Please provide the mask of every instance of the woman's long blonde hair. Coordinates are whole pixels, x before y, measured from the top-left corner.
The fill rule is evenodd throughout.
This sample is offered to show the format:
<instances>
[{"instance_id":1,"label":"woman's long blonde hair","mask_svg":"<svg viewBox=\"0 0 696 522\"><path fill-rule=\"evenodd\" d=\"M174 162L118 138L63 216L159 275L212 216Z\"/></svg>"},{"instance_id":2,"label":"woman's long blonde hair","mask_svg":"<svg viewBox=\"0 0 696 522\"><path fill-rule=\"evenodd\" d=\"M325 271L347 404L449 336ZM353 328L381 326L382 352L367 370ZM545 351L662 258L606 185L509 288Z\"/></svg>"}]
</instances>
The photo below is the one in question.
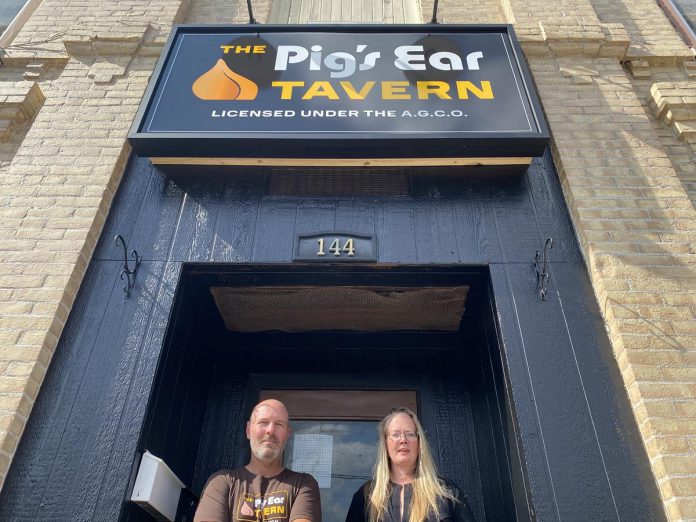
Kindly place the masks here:
<instances>
[{"instance_id":1,"label":"woman's long blonde hair","mask_svg":"<svg viewBox=\"0 0 696 522\"><path fill-rule=\"evenodd\" d=\"M387 450L386 440L388 427L392 419L399 414L407 414L412 420L416 428L419 450L414 479L412 483L413 490L408 522L424 522L430 512L439 519L441 515L437 500L441 497L456 500L450 490L444 486L438 478L435 466L421 425L415 414L407 408L396 408L391 410L387 416L381 420L378 426L378 432L379 436L377 457L373 472L373 478L368 497L368 522L379 522L383 521L387 512L390 495L390 462Z\"/></svg>"}]
</instances>

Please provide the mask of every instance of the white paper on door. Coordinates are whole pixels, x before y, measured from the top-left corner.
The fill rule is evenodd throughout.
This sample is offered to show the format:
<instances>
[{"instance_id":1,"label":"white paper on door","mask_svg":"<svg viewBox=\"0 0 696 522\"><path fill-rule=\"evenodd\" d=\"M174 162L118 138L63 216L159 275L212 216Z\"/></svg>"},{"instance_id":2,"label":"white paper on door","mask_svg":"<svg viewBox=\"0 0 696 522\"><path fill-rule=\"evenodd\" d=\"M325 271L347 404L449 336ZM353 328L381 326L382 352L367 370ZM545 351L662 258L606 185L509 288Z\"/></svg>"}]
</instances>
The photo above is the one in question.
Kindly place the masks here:
<instances>
[{"instance_id":1,"label":"white paper on door","mask_svg":"<svg viewBox=\"0 0 696 522\"><path fill-rule=\"evenodd\" d=\"M317 481L320 488L331 488L331 482L332 455L333 443L333 436L325 434L295 434L293 445L292 471L310 473Z\"/></svg>"}]
</instances>

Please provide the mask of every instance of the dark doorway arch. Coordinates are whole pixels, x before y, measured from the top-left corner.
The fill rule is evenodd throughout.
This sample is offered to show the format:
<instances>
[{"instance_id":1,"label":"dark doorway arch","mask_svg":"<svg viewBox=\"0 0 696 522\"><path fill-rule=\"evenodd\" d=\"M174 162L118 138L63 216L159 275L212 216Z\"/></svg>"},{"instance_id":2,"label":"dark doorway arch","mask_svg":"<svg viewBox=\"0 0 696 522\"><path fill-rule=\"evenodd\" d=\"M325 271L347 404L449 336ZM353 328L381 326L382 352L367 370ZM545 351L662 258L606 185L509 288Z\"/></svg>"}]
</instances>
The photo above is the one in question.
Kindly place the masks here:
<instances>
[{"instance_id":1,"label":"dark doorway arch","mask_svg":"<svg viewBox=\"0 0 696 522\"><path fill-rule=\"evenodd\" d=\"M487 267L431 266L201 265L184 266L169 328L170 333L160 362L139 447L163 458L197 497L209 475L220 468L245 465L249 447L244 435L244 424L253 405L269 390L303 390L320 395L328 390L352 390L367 394L395 390L412 391L442 475L455 481L465 493L479 520L524 520L529 517L524 473L516 448L513 410L507 394ZM331 322L330 303L318 309L305 295L316 296L317 291L351 295L352 305L345 305L345 314L358 320L374 316L356 330L321 328L297 332L286 317L280 318L268 307L269 295L285 294L293 288L294 311L302 325L307 323L307 314L317 314ZM456 321L439 321L437 330L426 320L414 320L395 330L393 319L379 318L379 309L364 315L365 307L374 306L368 292L379 294L381 307L397 306L402 316L428 316L427 307L443 306L437 313L448 314L447 306L455 308ZM240 303L220 300L220 288L245 290L225 293L229 299L257 294L268 327L247 311L238 314L244 322L228 318ZM121 520L144 520L145 512L126 503ZM356 295L364 297L363 301L354 301Z\"/></svg>"}]
</instances>

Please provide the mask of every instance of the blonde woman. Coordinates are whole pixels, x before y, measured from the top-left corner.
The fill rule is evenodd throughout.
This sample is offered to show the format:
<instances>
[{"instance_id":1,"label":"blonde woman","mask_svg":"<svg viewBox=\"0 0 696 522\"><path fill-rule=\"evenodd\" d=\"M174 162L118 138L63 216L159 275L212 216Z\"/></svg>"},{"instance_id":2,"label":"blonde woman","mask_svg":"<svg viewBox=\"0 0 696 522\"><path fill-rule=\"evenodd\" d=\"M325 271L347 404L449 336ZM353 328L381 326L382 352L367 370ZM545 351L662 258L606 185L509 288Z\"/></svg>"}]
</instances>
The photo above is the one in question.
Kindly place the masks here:
<instances>
[{"instance_id":1,"label":"blonde woman","mask_svg":"<svg viewBox=\"0 0 696 522\"><path fill-rule=\"evenodd\" d=\"M460 497L456 488L438 477L422 428L415 414L407 408L395 408L378 425L379 438L377 459L373 473L373 479L367 482L354 494L345 522L437 522L441 521L474 522L473 514L464 499Z\"/></svg>"}]
</instances>

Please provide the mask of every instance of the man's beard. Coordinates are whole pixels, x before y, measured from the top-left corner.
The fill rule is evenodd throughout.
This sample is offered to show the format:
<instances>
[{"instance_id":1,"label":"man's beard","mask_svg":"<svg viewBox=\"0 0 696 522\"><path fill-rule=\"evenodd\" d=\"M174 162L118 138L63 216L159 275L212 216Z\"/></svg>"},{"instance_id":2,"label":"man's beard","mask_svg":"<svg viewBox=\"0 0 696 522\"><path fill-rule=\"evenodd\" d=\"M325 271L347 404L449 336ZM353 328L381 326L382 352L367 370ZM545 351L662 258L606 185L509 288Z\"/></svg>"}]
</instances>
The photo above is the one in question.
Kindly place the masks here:
<instances>
[{"instance_id":1,"label":"man's beard","mask_svg":"<svg viewBox=\"0 0 696 522\"><path fill-rule=\"evenodd\" d=\"M284 448L280 444L278 441L271 441L276 446L272 447L263 444L264 441L258 442L251 440L251 450L257 459L263 462L271 462L277 459L281 454Z\"/></svg>"}]
</instances>

